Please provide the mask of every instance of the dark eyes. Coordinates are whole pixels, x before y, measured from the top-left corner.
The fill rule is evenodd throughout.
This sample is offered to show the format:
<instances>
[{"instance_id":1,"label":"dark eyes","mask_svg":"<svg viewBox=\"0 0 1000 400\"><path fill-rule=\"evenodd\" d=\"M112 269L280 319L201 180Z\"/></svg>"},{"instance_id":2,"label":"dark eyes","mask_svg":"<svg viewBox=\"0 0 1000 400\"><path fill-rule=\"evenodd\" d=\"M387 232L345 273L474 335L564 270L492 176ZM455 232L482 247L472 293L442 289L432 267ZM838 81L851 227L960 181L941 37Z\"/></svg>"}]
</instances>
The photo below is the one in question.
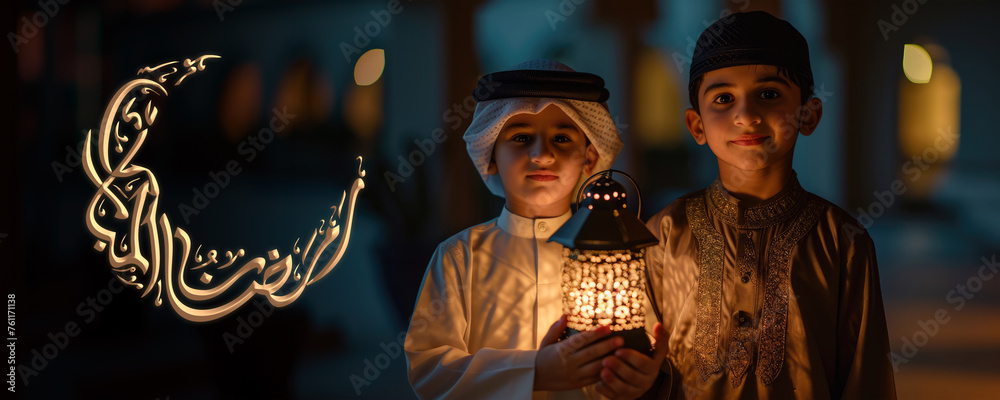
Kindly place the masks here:
<instances>
[{"instance_id":1,"label":"dark eyes","mask_svg":"<svg viewBox=\"0 0 1000 400\"><path fill-rule=\"evenodd\" d=\"M719 104L726 104L731 102L734 100L733 96L732 96L728 94L720 94L714 99L714 103Z\"/></svg>"},{"instance_id":2,"label":"dark eyes","mask_svg":"<svg viewBox=\"0 0 1000 400\"><path fill-rule=\"evenodd\" d=\"M765 90L760 93L760 98L762 99L769 100L773 100L777 99L781 97L780 93L774 90L768 89L769 90Z\"/></svg>"},{"instance_id":3,"label":"dark eyes","mask_svg":"<svg viewBox=\"0 0 1000 400\"><path fill-rule=\"evenodd\" d=\"M521 143L527 143L532 140L532 136L527 134L516 134L510 138L511 141ZM553 137L552 141L556 143L569 143L573 141L568 135L564 135L560 134Z\"/></svg>"},{"instance_id":4,"label":"dark eyes","mask_svg":"<svg viewBox=\"0 0 1000 400\"><path fill-rule=\"evenodd\" d=\"M767 89L760 92L759 98L765 100L776 100L781 98L781 94L777 91L772 89ZM732 102L736 99L733 96L727 93L722 93L715 97L716 98L712 101L717 104L727 104Z\"/></svg>"}]
</instances>

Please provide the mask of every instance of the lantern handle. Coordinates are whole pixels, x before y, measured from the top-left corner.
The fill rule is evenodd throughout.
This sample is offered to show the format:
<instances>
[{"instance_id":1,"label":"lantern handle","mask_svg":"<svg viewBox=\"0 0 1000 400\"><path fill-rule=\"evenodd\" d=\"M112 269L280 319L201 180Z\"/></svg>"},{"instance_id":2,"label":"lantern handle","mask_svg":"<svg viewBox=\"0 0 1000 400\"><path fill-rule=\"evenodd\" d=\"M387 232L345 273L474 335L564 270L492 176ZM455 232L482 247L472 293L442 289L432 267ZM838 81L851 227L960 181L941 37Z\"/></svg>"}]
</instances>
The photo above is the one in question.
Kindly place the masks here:
<instances>
[{"instance_id":1,"label":"lantern handle","mask_svg":"<svg viewBox=\"0 0 1000 400\"><path fill-rule=\"evenodd\" d=\"M606 170L600 171L592 175L584 181L577 193L574 213L579 211L579 206L582 199L582 194L584 190L591 182L595 177L599 177L601 175L606 175L610 180L612 172L625 176L636 190L636 196L638 199L638 206L636 212L636 217L641 215L642 198L641 191L632 177L623 171L612 169L608 169Z\"/></svg>"}]
</instances>

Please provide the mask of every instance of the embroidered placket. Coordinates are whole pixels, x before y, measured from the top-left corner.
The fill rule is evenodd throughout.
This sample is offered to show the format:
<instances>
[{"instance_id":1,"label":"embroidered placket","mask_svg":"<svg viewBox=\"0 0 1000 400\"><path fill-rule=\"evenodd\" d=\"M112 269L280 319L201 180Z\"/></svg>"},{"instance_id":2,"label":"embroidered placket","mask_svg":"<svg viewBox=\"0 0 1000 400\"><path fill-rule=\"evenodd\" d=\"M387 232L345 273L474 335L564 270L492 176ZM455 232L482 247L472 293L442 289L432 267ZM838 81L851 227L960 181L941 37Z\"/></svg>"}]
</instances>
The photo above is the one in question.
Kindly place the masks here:
<instances>
[{"instance_id":1,"label":"embroidered placket","mask_svg":"<svg viewBox=\"0 0 1000 400\"><path fill-rule=\"evenodd\" d=\"M814 226L823 210L823 205L808 195L793 176L781 193L766 201L743 209L728 195L720 180L707 189L705 194L689 201L686 206L686 212L698 245L698 262L700 274L698 279L696 327L694 348L696 364L701 378L705 382L711 374L728 367L731 385L738 387L746 375L753 351L753 336L760 336L755 373L765 385L772 383L780 371L784 360L790 274L790 260L793 249L801 238ZM749 313L740 311L733 315L731 335L725 365L719 355L721 307L721 295L724 271L723 237L711 224L709 209L729 226L746 231L739 240L736 271L740 274L737 284L754 284L761 281L764 286L762 309L759 322ZM772 241L764 255L758 252L753 240L753 230L777 225L795 218L789 226ZM759 280L755 272L762 256L767 261L765 270Z\"/></svg>"}]
</instances>

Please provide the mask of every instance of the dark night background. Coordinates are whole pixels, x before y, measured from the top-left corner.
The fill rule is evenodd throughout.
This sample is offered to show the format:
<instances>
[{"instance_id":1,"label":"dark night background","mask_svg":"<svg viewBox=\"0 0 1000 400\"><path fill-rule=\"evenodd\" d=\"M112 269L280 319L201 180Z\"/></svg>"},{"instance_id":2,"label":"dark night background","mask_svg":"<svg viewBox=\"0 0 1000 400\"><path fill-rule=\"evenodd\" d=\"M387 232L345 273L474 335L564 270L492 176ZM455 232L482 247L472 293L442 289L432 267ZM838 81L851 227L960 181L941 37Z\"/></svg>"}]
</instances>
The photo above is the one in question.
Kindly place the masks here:
<instances>
[{"instance_id":1,"label":"dark night background","mask_svg":"<svg viewBox=\"0 0 1000 400\"><path fill-rule=\"evenodd\" d=\"M72 322L80 329L35 376L17 378L17 394L24 398L411 398L405 360L391 345L405 329L426 264L436 245L451 234L497 216L503 201L490 195L472 166L460 137L471 120L460 105L472 92L478 76L536 58L550 58L604 77L611 94L609 105L627 143L615 166L635 176L644 195L644 219L682 194L702 188L714 179L717 164L708 147L697 147L683 126L690 44L707 25L728 11L765 10L792 22L808 40L816 84L826 111L817 133L799 139L794 163L803 187L842 206L867 224L875 240L893 352L905 357L895 375L899 398L993 398L1000 375L1000 280L977 273L1000 252L1000 141L990 126L997 112L1000 1L677 0L401 1L393 14L391 1L146 0L142 1L3 1L3 94L8 100L0 116L9 121L0 146L3 210L0 219L0 265L5 294L16 293L17 363L26 366ZM338 266L290 306L272 311L247 339L230 347L225 340L243 321L260 317L254 302L213 323L191 323L131 289L112 294L106 254L98 253L83 218L94 189L78 164L76 150L88 129L97 129L107 101L140 68L207 54L221 55L171 93L136 162L155 171L161 188L160 209L199 243L221 250L245 249L252 257L276 248L285 253L294 240L307 235L349 189L361 154L367 172L348 251ZM198 214L182 216L180 209L233 159L242 169ZM923 45L933 62L931 81L917 85L903 76L905 44ZM296 117L249 161L243 142L268 125L274 108ZM8 33L24 34L27 20L59 5L24 43L12 45ZM399 161L418 152L424 160L399 182L386 181L386 173L405 175ZM356 32L377 20L376 15L392 17L365 42ZM377 359L385 365L357 392L350 376L363 377ZM940 131L958 133L958 141L940 150L932 146ZM427 152L420 147L440 127L448 138ZM373 65L356 65L362 52L384 49ZM362 87L354 75L375 70L378 81ZM935 329L923 328L941 309L949 318ZM889 193L898 179L906 192ZM344 45L359 47L345 58ZM959 306L958 284L967 293Z\"/></svg>"}]
</instances>

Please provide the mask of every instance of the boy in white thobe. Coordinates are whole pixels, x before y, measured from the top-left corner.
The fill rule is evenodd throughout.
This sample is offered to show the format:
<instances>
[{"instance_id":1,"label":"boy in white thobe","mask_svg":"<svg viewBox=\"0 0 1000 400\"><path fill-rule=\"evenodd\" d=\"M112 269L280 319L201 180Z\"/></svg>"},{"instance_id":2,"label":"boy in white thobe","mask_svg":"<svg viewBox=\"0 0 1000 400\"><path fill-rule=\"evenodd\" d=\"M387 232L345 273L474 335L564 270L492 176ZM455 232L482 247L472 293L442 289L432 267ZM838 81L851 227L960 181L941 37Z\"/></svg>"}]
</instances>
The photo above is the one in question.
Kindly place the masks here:
<instances>
[{"instance_id":1,"label":"boy in white thobe","mask_svg":"<svg viewBox=\"0 0 1000 400\"><path fill-rule=\"evenodd\" d=\"M660 351L651 358L621 347L621 338L598 341L609 333L607 328L581 333L557 343L566 324L562 314L561 287L562 245L546 241L570 216L570 204L581 182L592 173L609 168L623 145L605 104L608 95L599 76L576 72L557 62L539 60L484 77L475 93L480 102L464 138L470 156L490 190L508 201L497 219L466 229L440 244L428 266L405 343L411 385L421 398L566 398L637 397L652 386L663 355Z\"/></svg>"}]
</instances>

